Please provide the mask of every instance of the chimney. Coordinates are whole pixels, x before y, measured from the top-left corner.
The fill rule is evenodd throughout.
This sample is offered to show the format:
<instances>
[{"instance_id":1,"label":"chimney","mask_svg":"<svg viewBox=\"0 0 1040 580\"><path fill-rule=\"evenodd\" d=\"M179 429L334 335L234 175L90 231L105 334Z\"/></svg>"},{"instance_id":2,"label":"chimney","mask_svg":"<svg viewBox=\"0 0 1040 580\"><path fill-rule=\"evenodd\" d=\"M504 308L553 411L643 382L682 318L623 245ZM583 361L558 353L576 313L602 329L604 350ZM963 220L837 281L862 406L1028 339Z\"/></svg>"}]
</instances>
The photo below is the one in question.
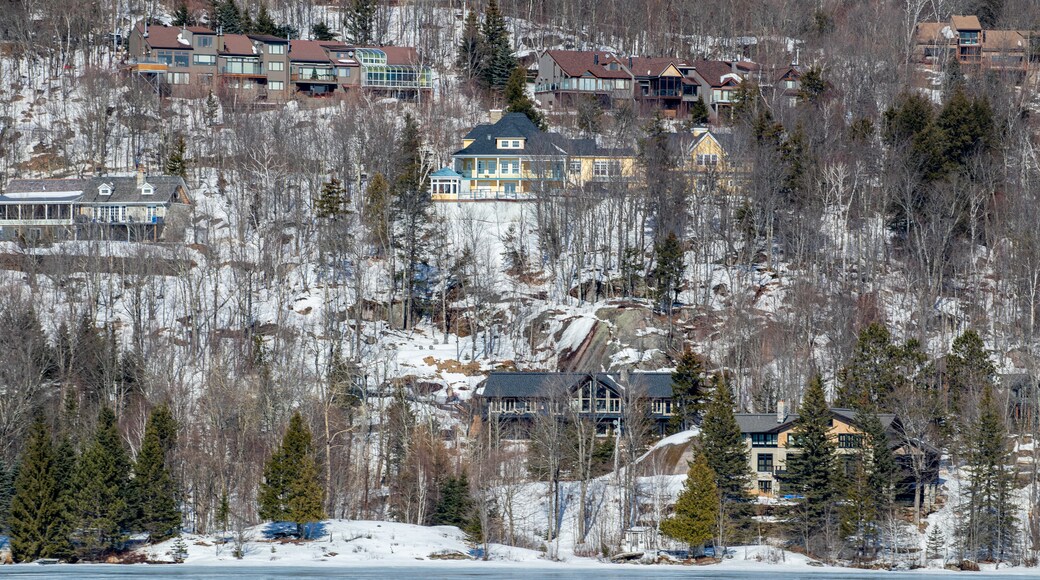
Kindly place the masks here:
<instances>
[{"instance_id":1,"label":"chimney","mask_svg":"<svg viewBox=\"0 0 1040 580\"><path fill-rule=\"evenodd\" d=\"M785 401L781 399L777 403L777 424L783 423L787 417L785 406Z\"/></svg>"},{"instance_id":2,"label":"chimney","mask_svg":"<svg viewBox=\"0 0 1040 580\"><path fill-rule=\"evenodd\" d=\"M498 122L502 118L503 114L502 109L491 109L489 112L489 122L493 124Z\"/></svg>"},{"instance_id":3,"label":"chimney","mask_svg":"<svg viewBox=\"0 0 1040 580\"><path fill-rule=\"evenodd\" d=\"M598 53L594 53L594 65L598 65L599 63L599 55Z\"/></svg>"},{"instance_id":4,"label":"chimney","mask_svg":"<svg viewBox=\"0 0 1040 580\"><path fill-rule=\"evenodd\" d=\"M620 372L620 381L621 385L627 387L629 380L629 373L627 369L622 369Z\"/></svg>"},{"instance_id":5,"label":"chimney","mask_svg":"<svg viewBox=\"0 0 1040 580\"><path fill-rule=\"evenodd\" d=\"M136 181L136 185L139 189L145 182L145 178L146 174L145 168L143 164L138 164L137 170Z\"/></svg>"}]
</instances>

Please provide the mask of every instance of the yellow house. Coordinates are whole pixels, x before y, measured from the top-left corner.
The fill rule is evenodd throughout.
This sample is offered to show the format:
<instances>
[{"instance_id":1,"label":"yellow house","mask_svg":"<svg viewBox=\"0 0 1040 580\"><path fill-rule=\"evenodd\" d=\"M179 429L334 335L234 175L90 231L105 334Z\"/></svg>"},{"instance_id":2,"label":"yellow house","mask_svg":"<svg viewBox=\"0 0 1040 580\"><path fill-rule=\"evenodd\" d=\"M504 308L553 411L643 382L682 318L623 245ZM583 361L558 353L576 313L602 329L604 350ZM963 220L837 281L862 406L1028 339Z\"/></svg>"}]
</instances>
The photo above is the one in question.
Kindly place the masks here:
<instances>
[{"instance_id":1,"label":"yellow house","mask_svg":"<svg viewBox=\"0 0 1040 580\"><path fill-rule=\"evenodd\" d=\"M734 137L729 133L717 133L704 128L696 128L693 134L694 138L689 157L689 162L696 179L696 186L704 191L713 189L728 193L735 192L739 187L744 175L744 165L738 161Z\"/></svg>"},{"instance_id":2,"label":"yellow house","mask_svg":"<svg viewBox=\"0 0 1040 580\"><path fill-rule=\"evenodd\" d=\"M471 130L463 139L462 148L453 154L453 165L432 173L430 181L431 198L435 201L502 199L532 199L539 193L554 193L577 187L623 182L635 174L635 154L628 149L607 149L598 147L593 139L571 139L556 133L542 131L523 113L508 113L489 124L481 124Z\"/></svg>"}]
</instances>

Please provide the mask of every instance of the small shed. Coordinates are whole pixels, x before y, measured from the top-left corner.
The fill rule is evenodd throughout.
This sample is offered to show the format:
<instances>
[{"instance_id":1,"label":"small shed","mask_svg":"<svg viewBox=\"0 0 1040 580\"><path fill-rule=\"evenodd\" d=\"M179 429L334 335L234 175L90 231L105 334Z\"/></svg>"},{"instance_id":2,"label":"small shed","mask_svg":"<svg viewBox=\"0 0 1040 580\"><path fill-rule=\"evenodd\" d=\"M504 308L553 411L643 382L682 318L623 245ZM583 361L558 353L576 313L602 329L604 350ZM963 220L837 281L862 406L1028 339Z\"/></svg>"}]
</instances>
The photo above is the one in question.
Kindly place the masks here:
<instances>
[{"instance_id":1,"label":"small shed","mask_svg":"<svg viewBox=\"0 0 1040 580\"><path fill-rule=\"evenodd\" d=\"M635 526L625 530L624 535L624 550L627 552L645 552L656 548L657 544L657 536L655 528L646 526Z\"/></svg>"}]
</instances>

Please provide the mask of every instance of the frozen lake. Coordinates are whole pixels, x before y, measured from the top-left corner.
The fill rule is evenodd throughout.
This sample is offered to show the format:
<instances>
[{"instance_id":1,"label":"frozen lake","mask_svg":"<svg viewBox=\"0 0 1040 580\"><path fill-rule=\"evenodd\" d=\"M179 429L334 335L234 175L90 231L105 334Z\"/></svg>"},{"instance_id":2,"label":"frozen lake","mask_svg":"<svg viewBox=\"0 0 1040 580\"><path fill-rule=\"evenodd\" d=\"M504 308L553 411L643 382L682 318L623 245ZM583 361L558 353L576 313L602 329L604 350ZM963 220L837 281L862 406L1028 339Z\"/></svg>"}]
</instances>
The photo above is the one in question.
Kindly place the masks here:
<instances>
[{"instance_id":1,"label":"frozen lake","mask_svg":"<svg viewBox=\"0 0 1040 580\"><path fill-rule=\"evenodd\" d=\"M73 578L80 580L151 577L166 578L190 578L194 580L222 580L228 578L257 580L332 578L394 580L399 579L446 580L478 578L579 580L594 577L598 580L614 580L664 578L705 579L730 579L753 578L776 580L863 580L874 579L897 580L950 579L960 575L948 573L847 572L824 568L818 570L789 572L773 566L742 570L728 570L711 567L577 567L573 568L532 566L528 564L462 565L444 563L430 566L355 566L329 567L279 565L270 567L240 566L142 565L127 566L113 565L25 565L0 567L0 576L8 578ZM1023 569L1016 574L969 574L972 579L990 579L1028 577Z\"/></svg>"}]
</instances>

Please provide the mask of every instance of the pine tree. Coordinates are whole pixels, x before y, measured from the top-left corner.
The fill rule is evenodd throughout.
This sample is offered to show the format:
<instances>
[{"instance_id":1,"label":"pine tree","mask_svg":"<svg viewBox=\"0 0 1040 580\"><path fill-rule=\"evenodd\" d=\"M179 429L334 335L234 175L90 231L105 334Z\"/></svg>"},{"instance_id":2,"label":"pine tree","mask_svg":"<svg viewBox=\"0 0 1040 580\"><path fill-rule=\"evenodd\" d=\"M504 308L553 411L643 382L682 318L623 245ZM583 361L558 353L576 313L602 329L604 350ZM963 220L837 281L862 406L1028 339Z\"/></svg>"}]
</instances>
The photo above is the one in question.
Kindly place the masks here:
<instances>
[{"instance_id":1,"label":"pine tree","mask_svg":"<svg viewBox=\"0 0 1040 580\"><path fill-rule=\"evenodd\" d=\"M426 255L426 244L423 243L430 219L429 210L432 202L428 189L428 176L423 157L423 138L418 124L410 114L406 114L404 127L398 149L396 163L401 170L394 183L394 196L392 208L396 230L394 238L403 254L405 295L404 328L411 328L418 305L424 297L418 273Z\"/></svg>"},{"instance_id":2,"label":"pine tree","mask_svg":"<svg viewBox=\"0 0 1040 580\"><path fill-rule=\"evenodd\" d=\"M315 215L320 219L327 219L334 220L342 216L346 211L347 198L346 197L346 191L341 182L337 178L332 178L323 185L318 198L315 203Z\"/></svg>"},{"instance_id":3,"label":"pine tree","mask_svg":"<svg viewBox=\"0 0 1040 580\"><path fill-rule=\"evenodd\" d=\"M963 406L973 404L978 394L995 383L996 369L984 344L977 332L969 329L956 338L952 344L951 351L946 360L948 399L948 412L955 417L968 409Z\"/></svg>"},{"instance_id":4,"label":"pine tree","mask_svg":"<svg viewBox=\"0 0 1040 580\"><path fill-rule=\"evenodd\" d=\"M751 483L752 474L749 469L749 452L741 430L734 414L734 401L725 377L719 372L712 379L713 387L712 396L701 424L701 447L708 463L715 475L716 486L720 495L719 518L723 524L720 528L720 543L724 546L729 543L726 539L730 528L743 528L749 523L751 514L748 489Z\"/></svg>"},{"instance_id":5,"label":"pine tree","mask_svg":"<svg viewBox=\"0 0 1040 580\"><path fill-rule=\"evenodd\" d=\"M704 102L700 98L696 98L690 103L688 111L688 119L691 124L696 125L705 125L710 119L710 112Z\"/></svg>"},{"instance_id":6,"label":"pine tree","mask_svg":"<svg viewBox=\"0 0 1040 580\"><path fill-rule=\"evenodd\" d=\"M0 456L0 535L6 535L9 531L9 519L11 503L14 493L14 467L9 465Z\"/></svg>"},{"instance_id":7,"label":"pine tree","mask_svg":"<svg viewBox=\"0 0 1040 580\"><path fill-rule=\"evenodd\" d=\"M799 82L800 86L799 93L799 97L803 102L807 102L811 104L817 104L826 91L828 87L823 75L822 69L816 66L812 66L800 77Z\"/></svg>"},{"instance_id":8,"label":"pine tree","mask_svg":"<svg viewBox=\"0 0 1040 580\"><path fill-rule=\"evenodd\" d=\"M312 24L311 31L312 40L323 41L334 41L338 35L334 32L332 30L326 22L322 21Z\"/></svg>"},{"instance_id":9,"label":"pine tree","mask_svg":"<svg viewBox=\"0 0 1040 580\"><path fill-rule=\"evenodd\" d=\"M178 508L178 491L168 466L168 454L176 445L176 425L168 406L162 405L153 410L146 425L143 441L134 468L134 478L132 482L136 528L148 533L150 542L159 542L178 534L181 522L181 514Z\"/></svg>"},{"instance_id":10,"label":"pine tree","mask_svg":"<svg viewBox=\"0 0 1040 580\"><path fill-rule=\"evenodd\" d=\"M243 27L243 15L236 3L235 0L225 0L216 2L214 7L215 17L214 26L224 34L242 34L248 30Z\"/></svg>"},{"instance_id":11,"label":"pine tree","mask_svg":"<svg viewBox=\"0 0 1040 580\"><path fill-rule=\"evenodd\" d=\"M1017 542L1017 528L1016 507L1013 497L1013 471L1006 429L1001 411L993 397L992 386L985 385L979 407L980 414L971 431L970 446L967 458L968 482L964 492L964 501L961 511L965 516L960 536L966 551L977 559L1004 561L1010 556Z\"/></svg>"},{"instance_id":12,"label":"pine tree","mask_svg":"<svg viewBox=\"0 0 1040 580\"><path fill-rule=\"evenodd\" d=\"M345 37L348 42L359 46L371 45L375 42L374 28L377 6L377 0L353 0L344 19Z\"/></svg>"},{"instance_id":13,"label":"pine tree","mask_svg":"<svg viewBox=\"0 0 1040 580\"><path fill-rule=\"evenodd\" d=\"M277 27L268 10L266 3L261 1L256 20L252 24L252 28L251 32L256 34L271 35L275 35L277 31Z\"/></svg>"},{"instance_id":14,"label":"pine tree","mask_svg":"<svg viewBox=\"0 0 1040 580\"><path fill-rule=\"evenodd\" d=\"M970 100L962 88L955 88L952 95L936 118L935 124L944 136L945 157L948 165L955 168L964 166L973 155L987 152L995 139L996 134L992 111L988 102L984 99Z\"/></svg>"},{"instance_id":15,"label":"pine tree","mask_svg":"<svg viewBox=\"0 0 1040 580\"><path fill-rule=\"evenodd\" d=\"M476 12L471 9L467 15L465 26L458 52L456 64L466 79L472 79L480 76L482 59L481 50L481 35Z\"/></svg>"},{"instance_id":16,"label":"pine tree","mask_svg":"<svg viewBox=\"0 0 1040 580\"><path fill-rule=\"evenodd\" d=\"M708 465L704 452L698 450L690 467L682 490L677 499L674 516L661 521L660 527L661 533L676 540L686 543L692 548L697 548L711 541L715 533L718 515L719 493L715 483L716 476Z\"/></svg>"},{"instance_id":17,"label":"pine tree","mask_svg":"<svg viewBox=\"0 0 1040 580\"><path fill-rule=\"evenodd\" d=\"M172 26L179 27L188 26L191 22L191 17L186 1L180 1L172 16Z\"/></svg>"},{"instance_id":18,"label":"pine tree","mask_svg":"<svg viewBox=\"0 0 1040 580\"><path fill-rule=\"evenodd\" d=\"M851 360L839 372L839 385L837 391L837 405L845 407L854 408L877 407L883 411L890 400L890 395L898 387L915 377L906 375L908 371L914 372L924 362L916 343L910 342L901 346L893 344L890 333L885 325L880 323L872 323L861 331Z\"/></svg>"},{"instance_id":19,"label":"pine tree","mask_svg":"<svg viewBox=\"0 0 1040 580\"><path fill-rule=\"evenodd\" d=\"M675 433L688 429L694 426L703 406L705 394L703 375L704 370L700 357L689 348L685 348L671 376L673 414L669 421L669 431Z\"/></svg>"},{"instance_id":20,"label":"pine tree","mask_svg":"<svg viewBox=\"0 0 1040 580\"><path fill-rule=\"evenodd\" d=\"M295 412L291 418L281 444L264 466L264 475L258 495L259 511L260 518L272 521L286 521L296 523L299 537L306 537L306 524L317 522L324 518L323 503L323 493L318 481L318 470L313 454L311 433L299 412Z\"/></svg>"},{"instance_id":21,"label":"pine tree","mask_svg":"<svg viewBox=\"0 0 1040 580\"><path fill-rule=\"evenodd\" d=\"M455 526L465 530L471 525L473 519L473 503L470 493L469 482L464 472L460 477L449 476L442 483L440 489L440 498L431 518L431 525L446 525Z\"/></svg>"},{"instance_id":22,"label":"pine tree","mask_svg":"<svg viewBox=\"0 0 1040 580\"><path fill-rule=\"evenodd\" d=\"M128 508L130 463L126 450L122 443L113 411L107 407L102 407L98 419L94 438L78 462L73 479L75 494L72 500L72 511L76 527L80 532L78 547L81 554L95 556L118 547L128 526L131 514Z\"/></svg>"},{"instance_id":23,"label":"pine tree","mask_svg":"<svg viewBox=\"0 0 1040 580\"><path fill-rule=\"evenodd\" d=\"M829 436L832 414L826 400L821 376L815 375L804 392L795 428L789 438L789 448L793 447L787 458L787 472L782 481L784 489L799 497L792 509L788 521L803 547L810 551L810 539L828 525L836 494L837 465L835 444Z\"/></svg>"},{"instance_id":24,"label":"pine tree","mask_svg":"<svg viewBox=\"0 0 1040 580\"><path fill-rule=\"evenodd\" d=\"M510 75L517 65L516 59L512 54L509 37L504 18L501 14L497 0L490 0L485 16L482 28L482 39L480 51L483 57L482 70L482 79L487 87L493 89L500 89L504 87Z\"/></svg>"},{"instance_id":25,"label":"pine tree","mask_svg":"<svg viewBox=\"0 0 1040 580\"><path fill-rule=\"evenodd\" d=\"M178 135L173 148L167 161L165 167L166 173L173 176L178 176L187 180L187 162L185 158L186 150L186 143L182 135Z\"/></svg>"},{"instance_id":26,"label":"pine tree","mask_svg":"<svg viewBox=\"0 0 1040 580\"><path fill-rule=\"evenodd\" d=\"M655 282L655 297L659 308L670 313L674 302L680 292L685 270L684 255L682 244L674 232L669 232L664 240L654 245L655 261L652 275Z\"/></svg>"},{"instance_id":27,"label":"pine tree","mask_svg":"<svg viewBox=\"0 0 1040 580\"><path fill-rule=\"evenodd\" d=\"M68 528L64 521L67 516L57 471L58 464L49 430L41 416L37 418L33 424L28 442L25 447L15 482L15 492L11 505L10 522L12 551L16 561L31 561L41 558L63 557L69 552L68 539L65 534Z\"/></svg>"},{"instance_id":28,"label":"pine tree","mask_svg":"<svg viewBox=\"0 0 1040 580\"><path fill-rule=\"evenodd\" d=\"M506 111L512 113L523 113L541 130L546 130L546 125L544 117L541 112L537 110L533 100L528 96L526 90L527 78L526 69L518 66L513 71L509 77L504 90L504 94L507 104Z\"/></svg>"}]
</instances>

